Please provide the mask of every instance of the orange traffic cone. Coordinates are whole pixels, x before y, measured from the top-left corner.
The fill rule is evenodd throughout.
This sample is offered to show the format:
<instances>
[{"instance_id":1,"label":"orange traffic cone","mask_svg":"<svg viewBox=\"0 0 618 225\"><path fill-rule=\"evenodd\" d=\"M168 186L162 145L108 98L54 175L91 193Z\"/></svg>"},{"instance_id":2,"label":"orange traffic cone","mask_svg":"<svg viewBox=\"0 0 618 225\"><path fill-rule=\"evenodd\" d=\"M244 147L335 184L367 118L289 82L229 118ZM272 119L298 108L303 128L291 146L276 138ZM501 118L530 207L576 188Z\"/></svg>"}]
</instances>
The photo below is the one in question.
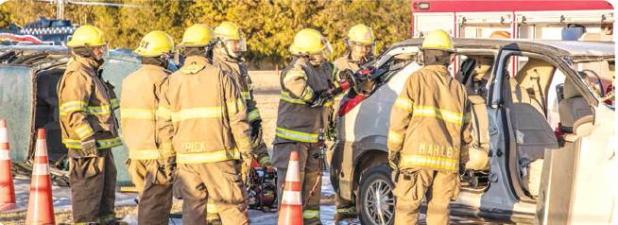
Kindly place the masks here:
<instances>
[{"instance_id":1,"label":"orange traffic cone","mask_svg":"<svg viewBox=\"0 0 618 225\"><path fill-rule=\"evenodd\" d=\"M300 172L299 159L298 152L294 151L290 155L290 160L288 166L287 173L285 179L284 190L282 194L278 219L278 225L303 225L301 191L302 189L300 179Z\"/></svg>"},{"instance_id":2,"label":"orange traffic cone","mask_svg":"<svg viewBox=\"0 0 618 225\"><path fill-rule=\"evenodd\" d=\"M28 210L26 220L26 224L31 225L40 225L55 224L55 221L52 198L52 186L49 172L48 155L47 151L45 129L38 129L37 136L35 155L33 163L33 169L29 200Z\"/></svg>"},{"instance_id":3,"label":"orange traffic cone","mask_svg":"<svg viewBox=\"0 0 618 225\"><path fill-rule=\"evenodd\" d=\"M2 119L0 121L0 211L10 210L16 208L16 199L11 167L12 165L10 155L10 149L8 137L8 133L7 124L6 120Z\"/></svg>"}]
</instances>

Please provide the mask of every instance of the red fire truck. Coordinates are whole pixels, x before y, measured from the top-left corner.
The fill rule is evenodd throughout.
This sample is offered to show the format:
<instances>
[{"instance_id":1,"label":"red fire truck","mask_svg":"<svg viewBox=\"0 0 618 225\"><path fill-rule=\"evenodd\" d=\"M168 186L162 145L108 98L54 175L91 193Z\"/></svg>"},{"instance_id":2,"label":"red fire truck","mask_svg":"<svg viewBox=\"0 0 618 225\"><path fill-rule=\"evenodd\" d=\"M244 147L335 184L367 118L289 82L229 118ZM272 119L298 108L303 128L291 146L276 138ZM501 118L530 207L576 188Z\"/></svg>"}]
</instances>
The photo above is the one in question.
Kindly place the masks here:
<instances>
[{"instance_id":1,"label":"red fire truck","mask_svg":"<svg viewBox=\"0 0 618 225\"><path fill-rule=\"evenodd\" d=\"M455 37L464 38L488 38L493 31L508 31L511 38L528 39L562 40L562 30L570 25L584 28L586 33L593 33L607 35L611 35L611 26L614 20L613 7L608 1L598 0L543 1L533 0L476 0L472 1L450 0L412 0L411 8L413 13L411 33L413 37L420 37L425 33L434 29L444 29Z\"/></svg>"}]
</instances>

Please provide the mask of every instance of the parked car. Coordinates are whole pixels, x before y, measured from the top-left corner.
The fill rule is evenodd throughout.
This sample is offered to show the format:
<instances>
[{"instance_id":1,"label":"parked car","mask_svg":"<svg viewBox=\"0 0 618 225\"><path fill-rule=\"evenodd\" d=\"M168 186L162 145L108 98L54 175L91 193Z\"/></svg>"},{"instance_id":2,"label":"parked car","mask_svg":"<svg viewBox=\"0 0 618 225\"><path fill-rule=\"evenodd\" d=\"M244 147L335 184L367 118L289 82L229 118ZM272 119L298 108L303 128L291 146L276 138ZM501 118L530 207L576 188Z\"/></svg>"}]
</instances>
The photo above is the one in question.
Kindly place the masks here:
<instances>
[{"instance_id":1,"label":"parked car","mask_svg":"<svg viewBox=\"0 0 618 225\"><path fill-rule=\"evenodd\" d=\"M615 172L618 165L615 155L613 83L615 70L614 43L587 42L506 40L484 39L454 39L458 65L451 65L455 78L465 84L472 104L473 146L467 168L460 168L461 192L457 201L451 202L452 215L481 218L501 222L552 224L570 223L575 224L610 224L616 220L618 188L614 182L618 177ZM338 137L330 164L332 185L345 201L355 202L362 224L393 224L395 201L391 192L393 188L387 163L387 137L391 107L402 89L407 78L422 66L419 54L420 39L411 39L394 45L374 61L364 67L375 67L381 74L376 75L377 86L367 97L350 90L340 104L337 128Z\"/></svg>"}]
</instances>

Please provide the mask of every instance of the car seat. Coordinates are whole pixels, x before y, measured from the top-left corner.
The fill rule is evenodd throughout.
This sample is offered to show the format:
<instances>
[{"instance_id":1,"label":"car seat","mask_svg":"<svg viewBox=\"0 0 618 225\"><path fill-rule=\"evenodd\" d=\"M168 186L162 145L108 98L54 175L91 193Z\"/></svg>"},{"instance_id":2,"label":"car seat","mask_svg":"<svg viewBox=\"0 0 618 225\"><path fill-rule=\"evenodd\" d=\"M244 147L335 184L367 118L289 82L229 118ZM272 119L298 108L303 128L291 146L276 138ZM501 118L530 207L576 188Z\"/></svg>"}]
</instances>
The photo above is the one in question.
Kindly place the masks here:
<instances>
[{"instance_id":1,"label":"car seat","mask_svg":"<svg viewBox=\"0 0 618 225\"><path fill-rule=\"evenodd\" d=\"M475 66L474 70L467 81L465 85L468 92L468 99L471 105L471 112L472 134L473 140L472 145L468 152L468 160L465 165L466 170L489 171L489 158L488 154L489 150L489 143L490 139L489 134L489 120L487 110L485 87L493 61L490 57L472 57L475 61Z\"/></svg>"},{"instance_id":2,"label":"car seat","mask_svg":"<svg viewBox=\"0 0 618 225\"><path fill-rule=\"evenodd\" d=\"M584 117L588 115L592 115L592 109L580 93L576 90L575 85L572 80L568 77L565 81L563 89L563 97L559 103L559 112L560 118L561 130L567 133L573 133L574 123L579 119Z\"/></svg>"}]
</instances>

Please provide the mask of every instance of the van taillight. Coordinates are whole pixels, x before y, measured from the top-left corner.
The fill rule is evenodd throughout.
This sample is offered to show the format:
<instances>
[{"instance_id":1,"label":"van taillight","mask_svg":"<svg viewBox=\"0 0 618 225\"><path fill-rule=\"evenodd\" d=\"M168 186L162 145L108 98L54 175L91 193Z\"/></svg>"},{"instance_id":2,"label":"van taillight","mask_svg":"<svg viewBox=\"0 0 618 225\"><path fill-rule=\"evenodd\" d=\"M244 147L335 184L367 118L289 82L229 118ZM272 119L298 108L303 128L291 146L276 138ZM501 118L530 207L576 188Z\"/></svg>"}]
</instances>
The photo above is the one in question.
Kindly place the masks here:
<instances>
[{"instance_id":1,"label":"van taillight","mask_svg":"<svg viewBox=\"0 0 618 225\"><path fill-rule=\"evenodd\" d=\"M362 102L363 100L367 98L367 96L366 95L358 94L351 98L352 99L349 98L343 99L338 112L338 116L340 116L340 117L345 115L350 111L356 106Z\"/></svg>"}]
</instances>

